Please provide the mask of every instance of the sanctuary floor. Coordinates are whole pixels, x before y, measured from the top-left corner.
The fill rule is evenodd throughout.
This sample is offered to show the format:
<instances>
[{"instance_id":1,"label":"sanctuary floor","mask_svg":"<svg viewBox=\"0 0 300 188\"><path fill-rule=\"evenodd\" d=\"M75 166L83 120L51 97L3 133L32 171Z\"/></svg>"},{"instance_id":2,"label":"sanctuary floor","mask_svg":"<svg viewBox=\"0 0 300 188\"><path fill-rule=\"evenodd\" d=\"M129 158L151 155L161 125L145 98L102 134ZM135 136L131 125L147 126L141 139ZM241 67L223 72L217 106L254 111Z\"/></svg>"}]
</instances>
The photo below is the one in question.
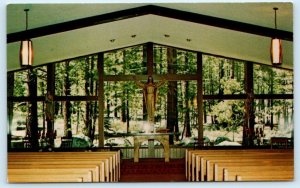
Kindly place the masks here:
<instances>
[{"instance_id":1,"label":"sanctuary floor","mask_svg":"<svg viewBox=\"0 0 300 188\"><path fill-rule=\"evenodd\" d=\"M170 162L164 162L164 159L153 159L140 159L139 163L134 163L132 159L126 159L122 160L121 165L121 177L120 182L182 182L186 181L185 174L185 170L184 159L171 159Z\"/></svg>"}]
</instances>

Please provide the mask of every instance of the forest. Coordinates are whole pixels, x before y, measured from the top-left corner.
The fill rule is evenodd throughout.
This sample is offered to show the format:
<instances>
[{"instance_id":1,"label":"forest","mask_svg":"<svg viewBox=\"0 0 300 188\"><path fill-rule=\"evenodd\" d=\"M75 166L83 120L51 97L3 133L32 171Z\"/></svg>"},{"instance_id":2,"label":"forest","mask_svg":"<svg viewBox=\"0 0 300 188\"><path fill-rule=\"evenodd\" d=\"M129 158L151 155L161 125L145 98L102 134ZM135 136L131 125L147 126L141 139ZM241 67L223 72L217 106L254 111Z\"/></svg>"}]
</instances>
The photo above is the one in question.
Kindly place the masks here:
<instances>
[{"instance_id":1,"label":"forest","mask_svg":"<svg viewBox=\"0 0 300 188\"><path fill-rule=\"evenodd\" d=\"M171 137L171 144L182 146L191 146L198 137L199 125L203 125L203 135L205 143L212 146L222 145L224 141L233 142L242 145L246 110L246 62L238 60L202 53L202 67L198 65L199 58L196 52L154 44L149 51L149 45L140 45L104 52L103 61L103 83L99 83L98 61L99 57L95 54L54 63L54 83L53 120L55 136L55 147L60 147L60 141L62 137L79 137L88 141L91 147L97 147L99 133L98 126L99 116L103 116L104 126L104 141L106 146L133 147L133 133L143 133L146 123L147 112L142 89L137 86L136 81L146 83L146 75L154 74L154 82L158 82L163 78L167 78L166 83L158 89L155 116L155 130L168 129L173 133ZM293 98L289 96L293 93L293 71L260 64L253 64L253 105L255 121L255 132L262 140L254 144L267 144L271 136L278 136L293 137ZM47 91L47 64L28 70L13 71L8 73L8 134L12 136L12 141L21 141L32 135L32 105L36 103L37 113L37 122L39 142L47 137L46 97ZM99 114L99 84L103 85L104 106L103 114ZM199 122L198 97L200 91L202 91L203 101L203 122ZM32 90L36 96L34 100L30 98ZM36 88L32 86L32 80L36 81ZM200 68L202 75L198 75ZM86 147L79 144L78 147ZM149 58L153 60L149 63Z\"/></svg>"}]
</instances>

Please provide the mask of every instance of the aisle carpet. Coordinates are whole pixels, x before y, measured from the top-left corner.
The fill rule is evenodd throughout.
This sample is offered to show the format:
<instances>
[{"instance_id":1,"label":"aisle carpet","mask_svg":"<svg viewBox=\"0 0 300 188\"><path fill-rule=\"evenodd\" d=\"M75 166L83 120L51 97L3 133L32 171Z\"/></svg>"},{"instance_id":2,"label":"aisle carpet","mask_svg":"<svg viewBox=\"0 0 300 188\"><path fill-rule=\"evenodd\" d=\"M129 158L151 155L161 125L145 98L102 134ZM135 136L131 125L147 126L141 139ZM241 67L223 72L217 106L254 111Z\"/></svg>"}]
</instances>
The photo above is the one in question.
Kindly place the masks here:
<instances>
[{"instance_id":1,"label":"aisle carpet","mask_svg":"<svg viewBox=\"0 0 300 188\"><path fill-rule=\"evenodd\" d=\"M182 182L186 181L185 176L185 168L184 159L171 159L170 162L164 162L164 159L140 159L139 163L134 163L132 158L126 160L122 160L121 165L121 177L120 182Z\"/></svg>"}]
</instances>

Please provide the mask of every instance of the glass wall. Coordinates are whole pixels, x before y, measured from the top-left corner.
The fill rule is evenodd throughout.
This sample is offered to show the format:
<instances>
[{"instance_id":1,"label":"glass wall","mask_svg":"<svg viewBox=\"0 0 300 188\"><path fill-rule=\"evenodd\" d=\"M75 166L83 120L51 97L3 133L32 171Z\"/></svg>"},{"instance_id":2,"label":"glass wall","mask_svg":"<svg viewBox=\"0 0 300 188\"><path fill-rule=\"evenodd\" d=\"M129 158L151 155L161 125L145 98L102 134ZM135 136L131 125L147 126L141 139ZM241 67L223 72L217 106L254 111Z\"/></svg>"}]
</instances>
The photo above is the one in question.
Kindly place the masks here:
<instances>
[{"instance_id":1,"label":"glass wall","mask_svg":"<svg viewBox=\"0 0 300 188\"><path fill-rule=\"evenodd\" d=\"M55 96L95 96L97 91L97 81L98 77L97 62L97 56L90 56L82 58L76 59L55 64Z\"/></svg>"},{"instance_id":2,"label":"glass wall","mask_svg":"<svg viewBox=\"0 0 300 188\"><path fill-rule=\"evenodd\" d=\"M225 94L229 95L240 94L245 93L244 87L245 83L245 76L244 69L245 63L236 60L228 59L207 55L203 55L203 69L202 67L203 75L203 95L221 95Z\"/></svg>"},{"instance_id":3,"label":"glass wall","mask_svg":"<svg viewBox=\"0 0 300 188\"><path fill-rule=\"evenodd\" d=\"M131 134L147 132L148 126L145 88L138 86L147 84L148 73L153 70L154 84L159 85L155 94L154 131L168 130L175 135L172 139L174 145L191 146L198 137L199 128L203 125L204 141L209 145L224 145L229 142L236 145L242 145L246 113L246 79L245 62L236 60L153 44L153 65L147 61L148 52L147 48L152 45L145 44L107 52L103 53L104 61L102 65L98 65L98 54L86 56L52 64L55 69L53 77L55 83L53 107L54 113L54 122L55 147L60 147L61 139L71 133L73 138L77 137L85 142L74 144L75 147L99 146L98 140L99 134L98 130L99 108L99 85L103 84L104 104L104 113L99 116L104 118L104 146L133 146L133 138ZM293 137L293 71L276 68L264 65L254 64L253 71L254 110L255 130L262 131L263 143L268 144L271 137ZM44 139L47 135L47 104L45 98L47 91L47 70L47 66L41 66L31 70L22 70L9 73L13 75L13 92L8 101L13 104L8 110L9 116L12 120L9 127L12 138L11 148L23 148L22 143L30 134L30 113L32 103L36 104L38 134L39 140ZM198 54L202 55L202 68L203 122L199 122L198 105L197 97L201 94L197 88L199 75L197 75ZM37 96L30 97L30 87L29 82L36 77L36 90ZM104 74L98 75L98 66L103 66ZM99 75L103 78L104 82L99 84ZM35 75L30 77L29 73Z\"/></svg>"},{"instance_id":4,"label":"glass wall","mask_svg":"<svg viewBox=\"0 0 300 188\"><path fill-rule=\"evenodd\" d=\"M270 67L272 66L260 65L254 65L254 93L257 94L292 94L293 92L293 72L288 70L281 69Z\"/></svg>"},{"instance_id":5,"label":"glass wall","mask_svg":"<svg viewBox=\"0 0 300 188\"><path fill-rule=\"evenodd\" d=\"M243 129L245 110L244 108L245 104L243 100L204 100L204 136L205 140L204 141L208 144L212 146L220 146L228 144L231 145L242 145L243 137ZM227 143L223 141L233 142L231 143Z\"/></svg>"},{"instance_id":6,"label":"glass wall","mask_svg":"<svg viewBox=\"0 0 300 188\"><path fill-rule=\"evenodd\" d=\"M145 52L145 47L142 45L138 45L140 46L137 46L121 49L108 52L104 53L104 74L107 75L136 75L145 74L147 70L146 66L145 55L144 50Z\"/></svg>"},{"instance_id":7,"label":"glass wall","mask_svg":"<svg viewBox=\"0 0 300 188\"><path fill-rule=\"evenodd\" d=\"M288 70L281 69L275 68L269 66L261 65L254 65L254 94L265 96L263 98L254 100L255 114L255 125L256 145L266 144L270 144L270 137L282 137L293 138L293 131L294 127L293 122L293 99L285 99L279 98L288 94L293 94L293 72Z\"/></svg>"},{"instance_id":8,"label":"glass wall","mask_svg":"<svg viewBox=\"0 0 300 188\"><path fill-rule=\"evenodd\" d=\"M153 60L154 84L159 85L157 92L154 97L155 105L154 124L152 129L147 118L147 111L145 101L146 94L143 89L138 85L146 85L148 81L134 77L125 77L133 74L148 77L147 70L148 66L145 61L147 57L145 46L129 48L104 53L104 66L105 74L115 81L106 81L104 86L105 102L105 110L104 114L105 122L105 141L106 145L123 146L133 146L133 138L130 134L147 132L149 128L154 130L153 131L165 129L173 129L172 131L176 135L174 139L175 144L188 144L191 137L197 137L197 115L197 82L192 80L184 80L180 77L174 77L172 81L169 81L164 78L158 76L179 75L196 75L197 69L196 53L158 45L153 45ZM131 69L131 67L137 67L137 69ZM173 121L172 126L168 122ZM126 66L131 63L133 66ZM130 52L134 55L129 56ZM125 75L120 78L119 75ZM185 140L186 136L189 140ZM170 120L171 115L173 119Z\"/></svg>"}]
</instances>

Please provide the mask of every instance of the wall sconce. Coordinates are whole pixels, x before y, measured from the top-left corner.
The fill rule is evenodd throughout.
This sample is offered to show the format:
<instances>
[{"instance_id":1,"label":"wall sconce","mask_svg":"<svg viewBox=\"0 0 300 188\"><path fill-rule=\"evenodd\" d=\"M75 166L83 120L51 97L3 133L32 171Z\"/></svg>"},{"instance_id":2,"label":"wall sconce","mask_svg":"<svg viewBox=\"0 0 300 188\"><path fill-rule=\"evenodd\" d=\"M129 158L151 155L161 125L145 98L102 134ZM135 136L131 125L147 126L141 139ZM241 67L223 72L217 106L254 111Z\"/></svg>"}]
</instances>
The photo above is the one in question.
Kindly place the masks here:
<instances>
[{"instance_id":1,"label":"wall sconce","mask_svg":"<svg viewBox=\"0 0 300 188\"><path fill-rule=\"evenodd\" d=\"M20 57L20 63L21 67L28 67L32 66L33 62L33 46L32 41L28 38L27 38L28 20L28 13L29 9L25 9L26 17L26 39L25 39L21 41L19 57Z\"/></svg>"},{"instance_id":2,"label":"wall sconce","mask_svg":"<svg viewBox=\"0 0 300 188\"><path fill-rule=\"evenodd\" d=\"M271 43L271 61L273 65L281 65L282 63L282 59L283 55L282 54L282 43L281 39L279 39L276 35L276 33L275 32L275 37L272 38ZM275 30L277 30L277 18L276 11L279 9L275 7L276 8L273 8L275 12Z\"/></svg>"}]
</instances>

